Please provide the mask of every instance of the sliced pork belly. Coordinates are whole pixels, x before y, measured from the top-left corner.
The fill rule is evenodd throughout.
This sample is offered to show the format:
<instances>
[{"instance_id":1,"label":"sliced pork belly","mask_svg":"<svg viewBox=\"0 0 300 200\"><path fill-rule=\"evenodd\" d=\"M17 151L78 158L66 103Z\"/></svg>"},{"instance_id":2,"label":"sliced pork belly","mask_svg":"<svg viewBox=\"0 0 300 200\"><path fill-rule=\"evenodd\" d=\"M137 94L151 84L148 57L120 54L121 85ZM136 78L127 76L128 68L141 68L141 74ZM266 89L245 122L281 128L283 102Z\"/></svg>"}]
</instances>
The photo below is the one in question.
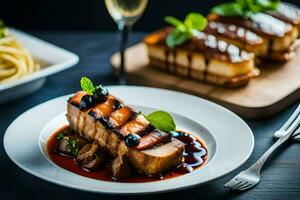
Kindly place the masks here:
<instances>
[{"instance_id":1,"label":"sliced pork belly","mask_svg":"<svg viewBox=\"0 0 300 200\"><path fill-rule=\"evenodd\" d=\"M165 143L171 141L172 136L170 135L172 134L162 131L156 129L151 132L143 137L141 139L140 143L135 149L139 150L150 149L148 148L152 145L156 145L161 143Z\"/></svg>"},{"instance_id":2,"label":"sliced pork belly","mask_svg":"<svg viewBox=\"0 0 300 200\"><path fill-rule=\"evenodd\" d=\"M172 29L170 28L164 28L153 33L145 37L144 42L147 46L150 60L150 66L175 74L192 79L211 83L220 85L233 86L238 86L246 84L251 77L258 75L258 71L254 66L254 55L243 50L234 45L222 40L219 40L215 35L199 32L199 35L198 35L179 46L172 49L168 47L165 43L166 38L168 34Z\"/></svg>"},{"instance_id":3,"label":"sliced pork belly","mask_svg":"<svg viewBox=\"0 0 300 200\"><path fill-rule=\"evenodd\" d=\"M86 110L79 109L80 100L84 93L82 92L78 92L69 100L67 108L67 118L71 127L83 137L90 141L94 141L101 147L107 150L111 155L115 157L126 154L132 166L140 172L149 175L161 173L168 169L175 167L181 162L184 149L183 143L176 139L171 137L170 133L161 132L150 125L150 123L144 116L139 114L131 108L123 105L123 103L112 95L109 96L106 102L95 105L91 108ZM136 147L129 147L125 144L124 137L131 133L139 134L141 138L140 144Z\"/></svg>"},{"instance_id":4,"label":"sliced pork belly","mask_svg":"<svg viewBox=\"0 0 300 200\"><path fill-rule=\"evenodd\" d=\"M124 136L125 136L131 133L136 134L141 134L146 133L152 128L149 121L142 115L139 114L134 118L126 123L120 130L119 133ZM142 139L143 141L143 138Z\"/></svg>"},{"instance_id":5,"label":"sliced pork belly","mask_svg":"<svg viewBox=\"0 0 300 200\"><path fill-rule=\"evenodd\" d=\"M152 148L141 151L130 151L130 155L129 157L130 161L137 170L143 172L147 174L156 174L161 171L165 171L169 169L173 166L177 166L182 160L182 155L183 148L182 143L178 140L174 138L171 138L173 139L169 142L163 145L159 146L155 148ZM177 153L180 152L182 153Z\"/></svg>"}]
</instances>

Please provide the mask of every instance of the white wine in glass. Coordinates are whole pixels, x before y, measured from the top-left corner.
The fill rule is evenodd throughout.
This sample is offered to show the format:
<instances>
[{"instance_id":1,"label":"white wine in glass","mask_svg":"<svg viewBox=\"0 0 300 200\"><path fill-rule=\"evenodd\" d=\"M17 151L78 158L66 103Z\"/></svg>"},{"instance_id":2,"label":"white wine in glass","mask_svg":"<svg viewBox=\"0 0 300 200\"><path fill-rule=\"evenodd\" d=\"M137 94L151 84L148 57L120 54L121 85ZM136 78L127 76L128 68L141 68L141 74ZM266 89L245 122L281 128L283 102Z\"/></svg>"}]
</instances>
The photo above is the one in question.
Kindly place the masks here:
<instances>
[{"instance_id":1,"label":"white wine in glass","mask_svg":"<svg viewBox=\"0 0 300 200\"><path fill-rule=\"evenodd\" d=\"M144 11L148 2L148 0L105 0L105 3L110 15L118 25L118 29L121 31L122 35L120 49L120 54L121 58L120 60L119 79L119 83L122 84L126 84L125 73L125 59L124 54L128 39L129 32L134 23L138 20Z\"/></svg>"}]
</instances>

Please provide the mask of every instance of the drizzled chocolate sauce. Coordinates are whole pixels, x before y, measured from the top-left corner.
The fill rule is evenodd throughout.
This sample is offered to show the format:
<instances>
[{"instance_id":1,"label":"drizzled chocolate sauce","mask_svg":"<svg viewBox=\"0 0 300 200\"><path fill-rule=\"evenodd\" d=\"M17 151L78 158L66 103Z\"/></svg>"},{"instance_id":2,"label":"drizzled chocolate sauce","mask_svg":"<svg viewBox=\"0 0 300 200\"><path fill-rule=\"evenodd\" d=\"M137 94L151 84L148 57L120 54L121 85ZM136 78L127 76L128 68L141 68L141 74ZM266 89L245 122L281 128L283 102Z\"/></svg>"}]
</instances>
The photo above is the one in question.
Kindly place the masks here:
<instances>
[{"instance_id":1,"label":"drizzled chocolate sauce","mask_svg":"<svg viewBox=\"0 0 300 200\"><path fill-rule=\"evenodd\" d=\"M190 134L182 131L177 131L172 133L173 137L183 142L185 146L185 150L183 154L184 160L180 165L175 168L170 170L164 174L160 174L156 176L149 177L142 174L136 173L128 179L121 181L124 182L149 182L163 180L167 179L172 178L186 174L196 170L204 164L207 159L207 149L205 145L201 140ZM56 131L50 138L47 143L47 151L50 158L55 164L67 170L79 175L99 180L106 181L110 181L114 182L116 181L113 177L112 179L110 170L111 166L111 159L109 155L107 155L108 161L103 167L95 171L91 172L84 169L79 166L75 160L71 157L64 156L58 153L56 149L58 144L57 135L63 131L71 133L75 131L70 130L69 126L64 126Z\"/></svg>"},{"instance_id":2,"label":"drizzled chocolate sauce","mask_svg":"<svg viewBox=\"0 0 300 200\"><path fill-rule=\"evenodd\" d=\"M246 42L246 43L255 45L256 44L261 44L263 41L261 37L253 32L249 30L242 27L237 26L237 25L218 22L213 21L209 21L208 25L207 26L204 31L206 33L220 36L224 36L230 38L235 39L238 41Z\"/></svg>"},{"instance_id":3,"label":"drizzled chocolate sauce","mask_svg":"<svg viewBox=\"0 0 300 200\"><path fill-rule=\"evenodd\" d=\"M246 28L262 36L270 37L271 36L281 37L286 36L284 35L292 30L292 26L289 24L283 21L276 19L276 18L264 13L258 13L251 15L250 19L246 19L241 17L232 17L218 16L214 14L212 14L208 17L210 20L224 23L229 24L233 24L237 26Z\"/></svg>"},{"instance_id":4,"label":"drizzled chocolate sauce","mask_svg":"<svg viewBox=\"0 0 300 200\"><path fill-rule=\"evenodd\" d=\"M188 40L181 45L178 46L178 48L192 52L198 52L202 53L205 58L208 59L216 58L224 61L228 61L232 63L237 63L252 59L252 55L243 50L240 49L234 45L233 45L221 40L218 40L214 35L202 32L198 32L194 37ZM155 32L149 36L145 38L145 43L149 45L153 44L157 45L161 45L165 47L165 63L167 67L170 62L167 62L169 57L171 53L170 51L176 51L176 48L171 49L167 47L165 42L168 35L173 29L171 27L167 27Z\"/></svg>"},{"instance_id":5,"label":"drizzled chocolate sauce","mask_svg":"<svg viewBox=\"0 0 300 200\"><path fill-rule=\"evenodd\" d=\"M168 59L170 52L169 50L165 50L164 54L165 52L165 61L166 71L169 72L170 71Z\"/></svg>"},{"instance_id":6,"label":"drizzled chocolate sauce","mask_svg":"<svg viewBox=\"0 0 300 200\"><path fill-rule=\"evenodd\" d=\"M208 33L210 32L208 29L207 33L199 32L192 38L175 48L168 48L165 43L166 38L168 34L173 29L169 27L160 30L147 37L144 42L150 45L152 44L160 45L164 46L164 64L166 72L172 72L179 75L183 75L178 71L178 64L176 64L177 54L178 49L185 50L189 52L197 52L201 53L204 57L205 61L205 69L203 74L205 82L207 74L209 61L210 59L215 58L223 61L227 61L233 63L237 63L246 61L252 59L252 55L234 45L218 39L215 35ZM190 53L187 54L188 65L186 71L185 77L191 78L192 70L193 55ZM261 39L255 34L248 31L243 34L246 39L258 40ZM241 34L239 30L237 34ZM259 38L255 38L256 35ZM261 41L254 41L259 42Z\"/></svg>"},{"instance_id":7,"label":"drizzled chocolate sauce","mask_svg":"<svg viewBox=\"0 0 300 200\"><path fill-rule=\"evenodd\" d=\"M268 11L268 15L269 14L273 16L286 22L290 23L294 25L296 25L300 24L300 9L294 5L290 4L286 2L281 2L278 7L277 10L273 11Z\"/></svg>"},{"instance_id":8,"label":"drizzled chocolate sauce","mask_svg":"<svg viewBox=\"0 0 300 200\"><path fill-rule=\"evenodd\" d=\"M173 67L172 72L175 72L175 74L177 70L177 66L176 62L177 52L176 51L172 51L173 60L172 63L172 69Z\"/></svg>"},{"instance_id":9,"label":"drizzled chocolate sauce","mask_svg":"<svg viewBox=\"0 0 300 200\"><path fill-rule=\"evenodd\" d=\"M188 63L188 76L186 77L190 78L191 76L192 71L191 73L192 70L192 55L190 53L187 55ZM174 61L176 58L177 57L174 57Z\"/></svg>"}]
</instances>

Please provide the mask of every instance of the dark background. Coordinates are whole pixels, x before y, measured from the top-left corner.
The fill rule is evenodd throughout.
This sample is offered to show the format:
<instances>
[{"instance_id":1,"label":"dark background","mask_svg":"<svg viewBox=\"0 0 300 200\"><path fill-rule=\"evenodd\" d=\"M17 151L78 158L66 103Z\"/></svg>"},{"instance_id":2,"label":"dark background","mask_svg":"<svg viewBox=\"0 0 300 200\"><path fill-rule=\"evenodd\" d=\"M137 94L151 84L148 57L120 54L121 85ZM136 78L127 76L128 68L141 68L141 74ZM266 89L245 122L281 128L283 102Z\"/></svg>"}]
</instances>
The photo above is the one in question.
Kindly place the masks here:
<instances>
[{"instance_id":1,"label":"dark background","mask_svg":"<svg viewBox=\"0 0 300 200\"><path fill-rule=\"evenodd\" d=\"M45 86L35 94L0 105L0 141L3 141L3 136L6 129L13 120L26 110L38 104L59 96L71 93L79 87L78 80L83 74L106 85L116 84L117 79L113 76L109 62L109 58L118 48L117 34L109 32L73 32L73 30L91 30L95 31L116 30L116 26L109 16L102 0L0 0L1 11L0 16L10 25L25 30L46 30L44 31L31 31L36 36L54 44L65 48L79 55L80 61L76 67L48 77ZM87 200L138 199L152 200L165 199L202 199L209 200L216 199L233 200L250 200L263 199L267 200L300 199L300 148L299 143L295 144L289 143L270 159L263 171L261 182L254 188L243 193L232 192L222 186L242 169L249 167L268 147L274 143L273 132L282 125L296 107L296 103L272 118L262 121L246 121L253 131L255 138L255 147L250 159L241 167L221 179L191 189L154 195L134 196L114 196L77 191L49 183L27 173L15 165L7 156L1 144L0 145L0 200L22 199L39 200L78 200L83 199ZM221 2L221 0L150 0L144 16L135 26L135 30L148 31L164 25L162 18L166 15L171 15L182 18L190 11L206 13L211 6ZM133 33L130 45L143 39L144 33ZM300 0L289 0L300 6ZM72 32L57 32L48 30L66 30ZM16 140L16 145L22 141Z\"/></svg>"},{"instance_id":2,"label":"dark background","mask_svg":"<svg viewBox=\"0 0 300 200\"><path fill-rule=\"evenodd\" d=\"M97 31L110 30L115 30L116 26L110 17L105 7L103 0L7 0L3 0L0 5L1 9L0 16L9 26L13 26L25 30L93 30ZM226 0L149 0L148 6L144 14L144 15L134 28L136 30L147 31L155 29L164 25L163 17L167 15L177 16L179 18L183 18L187 13L192 11L206 14L212 6L225 1ZM300 6L299 0L287 0L290 2Z\"/></svg>"}]
</instances>

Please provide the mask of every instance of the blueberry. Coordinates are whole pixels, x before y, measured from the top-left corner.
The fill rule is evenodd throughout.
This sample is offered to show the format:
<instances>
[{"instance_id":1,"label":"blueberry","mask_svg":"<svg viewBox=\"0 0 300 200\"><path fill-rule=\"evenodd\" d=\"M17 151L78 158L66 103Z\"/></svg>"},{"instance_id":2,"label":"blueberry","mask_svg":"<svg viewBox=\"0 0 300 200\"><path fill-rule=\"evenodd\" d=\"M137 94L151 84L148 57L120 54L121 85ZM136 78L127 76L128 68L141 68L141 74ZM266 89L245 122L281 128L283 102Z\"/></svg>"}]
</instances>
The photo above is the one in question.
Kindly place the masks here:
<instances>
[{"instance_id":1,"label":"blueberry","mask_svg":"<svg viewBox=\"0 0 300 200\"><path fill-rule=\"evenodd\" d=\"M89 95L85 95L81 98L80 105L80 109L87 109L93 106L93 102L94 102L93 96Z\"/></svg>"},{"instance_id":2,"label":"blueberry","mask_svg":"<svg viewBox=\"0 0 300 200\"><path fill-rule=\"evenodd\" d=\"M117 110L123 107L123 104L119 101L115 99L114 104L113 103L114 110Z\"/></svg>"},{"instance_id":3,"label":"blueberry","mask_svg":"<svg viewBox=\"0 0 300 200\"><path fill-rule=\"evenodd\" d=\"M125 137L125 144L129 147L135 147L139 145L140 141L140 139L141 139L139 135L135 134L130 134L126 136Z\"/></svg>"},{"instance_id":4,"label":"blueberry","mask_svg":"<svg viewBox=\"0 0 300 200\"><path fill-rule=\"evenodd\" d=\"M98 87L97 87L93 94L93 96L96 102L98 103L102 103L106 101L108 97L108 93L109 94L107 89L106 88Z\"/></svg>"}]
</instances>

